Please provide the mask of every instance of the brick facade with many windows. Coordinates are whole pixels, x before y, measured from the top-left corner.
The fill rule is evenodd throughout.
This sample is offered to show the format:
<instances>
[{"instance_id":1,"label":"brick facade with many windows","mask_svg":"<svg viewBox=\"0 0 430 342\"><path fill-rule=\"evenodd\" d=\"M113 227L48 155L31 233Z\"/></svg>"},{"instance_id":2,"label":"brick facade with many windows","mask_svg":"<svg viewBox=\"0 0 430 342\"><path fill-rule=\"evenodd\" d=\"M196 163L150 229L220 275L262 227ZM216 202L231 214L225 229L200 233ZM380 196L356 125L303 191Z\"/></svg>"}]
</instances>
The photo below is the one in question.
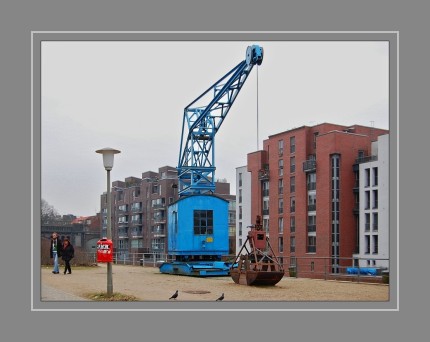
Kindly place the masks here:
<instances>
[{"instance_id":1,"label":"brick facade with many windows","mask_svg":"<svg viewBox=\"0 0 430 342\"><path fill-rule=\"evenodd\" d=\"M351 266L351 259L358 250L357 229L356 217L353 213L356 199L353 192L356 179L353 167L359 154L370 155L371 145L381 134L388 134L387 130L357 125L350 127L328 123L312 126L304 126L277 134L271 136L263 142L263 150L248 154L247 170L251 173L251 219L255 220L256 215L260 215L267 223L271 244L277 254L291 266L301 267L302 275L307 274L338 273L346 266ZM302 265L296 265L296 260L301 260ZM269 189L269 194L265 193L264 189Z\"/></svg>"}]
</instances>

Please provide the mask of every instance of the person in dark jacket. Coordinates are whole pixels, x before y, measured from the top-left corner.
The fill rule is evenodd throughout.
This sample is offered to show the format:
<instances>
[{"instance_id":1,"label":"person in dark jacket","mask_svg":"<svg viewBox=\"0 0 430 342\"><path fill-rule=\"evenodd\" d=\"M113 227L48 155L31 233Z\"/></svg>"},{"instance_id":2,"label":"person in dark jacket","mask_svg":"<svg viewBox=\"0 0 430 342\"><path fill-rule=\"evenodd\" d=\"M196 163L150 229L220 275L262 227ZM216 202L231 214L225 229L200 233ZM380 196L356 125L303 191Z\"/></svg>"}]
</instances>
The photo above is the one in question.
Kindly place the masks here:
<instances>
[{"instance_id":1,"label":"person in dark jacket","mask_svg":"<svg viewBox=\"0 0 430 342\"><path fill-rule=\"evenodd\" d=\"M50 258L54 259L53 260L53 269L52 273L57 274L59 273L59 265L58 258L61 257L62 253L62 242L60 238L56 232L53 232L52 236L51 237L50 254Z\"/></svg>"},{"instance_id":2,"label":"person in dark jacket","mask_svg":"<svg viewBox=\"0 0 430 342\"><path fill-rule=\"evenodd\" d=\"M70 261L73 257L74 259L74 248L70 242L68 238L65 238L63 242L62 254L62 258L65 262L65 266L64 273L65 275L67 271L69 275L70 273L71 275L71 270Z\"/></svg>"}]
</instances>

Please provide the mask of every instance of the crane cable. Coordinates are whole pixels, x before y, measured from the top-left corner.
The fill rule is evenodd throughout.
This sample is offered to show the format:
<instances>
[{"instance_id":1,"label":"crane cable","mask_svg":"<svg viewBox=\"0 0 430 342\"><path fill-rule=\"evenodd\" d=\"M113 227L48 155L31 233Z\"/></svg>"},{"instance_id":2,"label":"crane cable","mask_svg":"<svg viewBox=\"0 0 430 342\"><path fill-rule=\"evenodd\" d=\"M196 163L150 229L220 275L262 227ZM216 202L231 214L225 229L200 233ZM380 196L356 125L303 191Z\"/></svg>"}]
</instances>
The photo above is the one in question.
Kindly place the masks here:
<instances>
[{"instance_id":1,"label":"crane cable","mask_svg":"<svg viewBox=\"0 0 430 342\"><path fill-rule=\"evenodd\" d=\"M258 73L258 65L257 67L257 152L259 149L259 93L258 78L259 80Z\"/></svg>"}]
</instances>

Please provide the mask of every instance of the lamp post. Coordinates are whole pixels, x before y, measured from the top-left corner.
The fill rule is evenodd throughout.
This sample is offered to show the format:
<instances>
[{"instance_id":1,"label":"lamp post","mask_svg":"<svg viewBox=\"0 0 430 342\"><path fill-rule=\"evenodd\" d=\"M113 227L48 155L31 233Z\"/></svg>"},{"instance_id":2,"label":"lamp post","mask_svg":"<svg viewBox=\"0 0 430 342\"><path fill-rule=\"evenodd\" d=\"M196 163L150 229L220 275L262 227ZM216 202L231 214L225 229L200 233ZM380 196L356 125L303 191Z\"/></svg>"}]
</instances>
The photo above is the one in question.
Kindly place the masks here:
<instances>
[{"instance_id":1,"label":"lamp post","mask_svg":"<svg viewBox=\"0 0 430 342\"><path fill-rule=\"evenodd\" d=\"M107 172L107 198L108 202L107 207L107 239L112 240L111 221L111 207L110 174L111 169L112 171L114 160L114 154L120 153L120 151L115 149L109 148L104 148L96 151L96 153L99 153L103 155L103 162L105 169ZM112 296L113 292L112 271L112 262L107 262L107 296Z\"/></svg>"}]
</instances>

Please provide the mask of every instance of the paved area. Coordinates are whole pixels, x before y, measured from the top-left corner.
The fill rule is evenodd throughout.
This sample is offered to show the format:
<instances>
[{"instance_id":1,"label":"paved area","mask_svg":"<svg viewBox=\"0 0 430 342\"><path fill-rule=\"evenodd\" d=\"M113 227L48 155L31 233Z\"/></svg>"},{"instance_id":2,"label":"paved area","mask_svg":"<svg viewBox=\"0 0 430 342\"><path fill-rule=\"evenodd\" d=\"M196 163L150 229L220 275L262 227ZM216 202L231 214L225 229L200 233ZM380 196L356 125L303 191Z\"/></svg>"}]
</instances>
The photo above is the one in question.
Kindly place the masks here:
<instances>
[{"instance_id":1,"label":"paved area","mask_svg":"<svg viewBox=\"0 0 430 342\"><path fill-rule=\"evenodd\" d=\"M91 300L85 298L74 295L46 285L42 284L41 285L41 301L89 301Z\"/></svg>"},{"instance_id":2,"label":"paved area","mask_svg":"<svg viewBox=\"0 0 430 342\"><path fill-rule=\"evenodd\" d=\"M180 294L176 301L213 301L224 292L225 298L223 302L230 301L350 301L389 301L389 287L385 284L375 284L335 281L329 281L313 279L284 277L276 286L245 286L236 284L230 277L214 277L204 278L162 274L158 268L114 264L113 269L113 288L115 292L136 297L140 301L169 301L170 296L178 289ZM72 275L53 275L50 267L41 267L41 301L88 301L86 294L106 292L106 265L101 264L96 267L74 267Z\"/></svg>"}]
</instances>

